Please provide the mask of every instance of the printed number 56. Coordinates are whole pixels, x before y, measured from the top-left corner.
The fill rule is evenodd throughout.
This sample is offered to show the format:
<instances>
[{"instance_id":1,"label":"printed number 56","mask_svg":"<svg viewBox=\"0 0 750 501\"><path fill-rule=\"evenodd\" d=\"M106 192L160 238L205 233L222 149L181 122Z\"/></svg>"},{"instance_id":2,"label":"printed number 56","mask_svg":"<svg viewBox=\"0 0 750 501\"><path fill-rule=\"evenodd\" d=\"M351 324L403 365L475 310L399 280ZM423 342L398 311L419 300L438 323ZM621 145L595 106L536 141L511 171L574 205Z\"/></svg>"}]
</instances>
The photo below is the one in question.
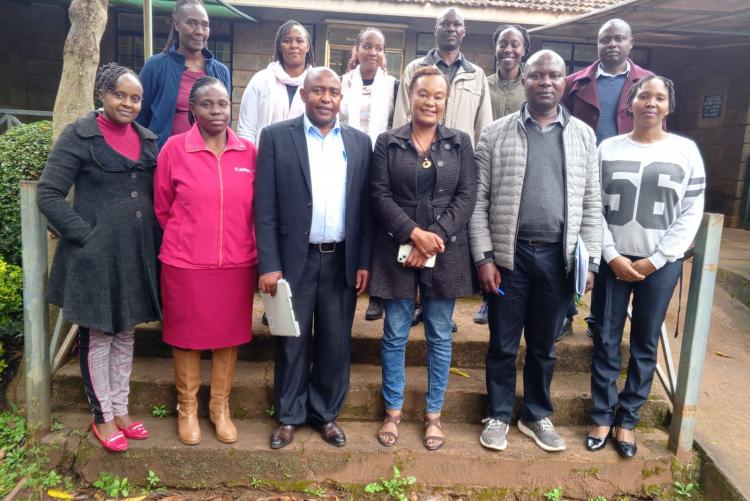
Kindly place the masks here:
<instances>
[{"instance_id":1,"label":"printed number 56","mask_svg":"<svg viewBox=\"0 0 750 501\"><path fill-rule=\"evenodd\" d=\"M675 207L679 200L679 194L671 187L659 185L659 179L661 175L669 176L670 182L681 184L684 178L684 172L678 164L663 162L654 162L643 167L640 182L640 191L634 182L628 179L612 179L616 173L638 173L640 169L640 162L628 161L602 161L602 184L604 192L610 195L619 195L619 204L616 211L609 206L605 208L607 222L611 225L622 226L633 220L634 215L638 223L646 229L665 230L671 225L675 217ZM657 204L661 204L662 210L657 212Z\"/></svg>"}]
</instances>

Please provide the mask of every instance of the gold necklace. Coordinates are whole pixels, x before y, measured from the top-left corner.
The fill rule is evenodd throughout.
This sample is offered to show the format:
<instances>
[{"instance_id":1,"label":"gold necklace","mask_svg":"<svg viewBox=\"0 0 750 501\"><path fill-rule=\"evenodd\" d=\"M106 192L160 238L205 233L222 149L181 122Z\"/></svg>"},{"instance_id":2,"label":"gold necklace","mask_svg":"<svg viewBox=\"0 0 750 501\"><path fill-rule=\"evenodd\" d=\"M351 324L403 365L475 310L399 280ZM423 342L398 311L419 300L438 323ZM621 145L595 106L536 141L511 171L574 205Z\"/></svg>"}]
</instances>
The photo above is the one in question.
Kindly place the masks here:
<instances>
[{"instance_id":1,"label":"gold necklace","mask_svg":"<svg viewBox=\"0 0 750 501\"><path fill-rule=\"evenodd\" d=\"M429 169L432 165L432 161L427 157L427 153L429 150L429 148L424 148L421 143L418 139L416 135L412 132L412 138L418 147L419 149L418 153L420 153L424 158L421 165L423 169ZM433 143L431 139L430 144ZM434 134L432 139L434 139Z\"/></svg>"}]
</instances>

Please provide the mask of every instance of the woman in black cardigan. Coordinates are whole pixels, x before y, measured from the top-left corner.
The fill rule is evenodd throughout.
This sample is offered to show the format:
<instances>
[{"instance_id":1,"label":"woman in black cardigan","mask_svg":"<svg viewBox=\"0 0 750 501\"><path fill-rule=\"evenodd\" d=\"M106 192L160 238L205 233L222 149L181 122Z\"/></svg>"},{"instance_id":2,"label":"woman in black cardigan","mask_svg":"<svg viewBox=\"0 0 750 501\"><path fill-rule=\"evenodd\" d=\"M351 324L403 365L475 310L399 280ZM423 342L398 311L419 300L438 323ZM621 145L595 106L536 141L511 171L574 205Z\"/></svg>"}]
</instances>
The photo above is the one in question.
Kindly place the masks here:
<instances>
[{"instance_id":1,"label":"woman in black cardigan","mask_svg":"<svg viewBox=\"0 0 750 501\"><path fill-rule=\"evenodd\" d=\"M456 298L471 295L476 291L466 227L476 201L476 181L472 146L468 134L441 126L450 84L437 67L429 66L416 71L409 85L409 93L412 119L408 124L380 135L375 148L371 173L372 206L378 222L371 266L370 294L383 298L385 314L381 356L383 383L382 391L386 409L385 421L378 433L378 441L386 447L396 443L403 401L404 377L404 355L417 292L421 295L427 345L428 387L425 397L424 446L430 450L440 449L444 442L440 417L450 367L452 335L452 316ZM411 250L403 263L396 261L402 244L411 244ZM429 266L428 260L435 256L434 268Z\"/></svg>"},{"instance_id":2,"label":"woman in black cardigan","mask_svg":"<svg viewBox=\"0 0 750 501\"><path fill-rule=\"evenodd\" d=\"M153 210L153 174L156 164L156 136L133 121L140 109L143 90L137 76L129 69L110 63L102 68L97 76L95 90L103 105L102 113L89 113L66 127L55 144L42 174L38 189L38 206L51 225L61 235L50 273L47 295L48 302L60 306L65 319L79 325L79 359L86 392L94 417L93 432L105 448L112 451L127 450L127 439L145 439L149 433L140 421L131 420L127 409L135 325L160 319L157 278L156 257L160 242L160 232ZM66 203L66 196L75 185L74 204Z\"/></svg>"}]
</instances>

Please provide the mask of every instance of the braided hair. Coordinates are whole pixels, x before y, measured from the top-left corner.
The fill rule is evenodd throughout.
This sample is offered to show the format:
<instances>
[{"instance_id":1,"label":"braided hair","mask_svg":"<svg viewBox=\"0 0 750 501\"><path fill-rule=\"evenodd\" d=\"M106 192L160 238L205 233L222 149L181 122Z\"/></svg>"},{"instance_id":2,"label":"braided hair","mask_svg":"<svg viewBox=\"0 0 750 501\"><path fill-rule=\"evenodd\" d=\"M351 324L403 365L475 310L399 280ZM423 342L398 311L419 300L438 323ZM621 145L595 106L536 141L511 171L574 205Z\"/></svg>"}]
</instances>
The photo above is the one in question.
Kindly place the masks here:
<instances>
[{"instance_id":1,"label":"braided hair","mask_svg":"<svg viewBox=\"0 0 750 501\"><path fill-rule=\"evenodd\" d=\"M195 123L195 118L192 112L192 108L197 101L199 95L205 87L217 85L229 96L227 89L221 81L214 77L208 76L204 76L195 80L191 88L189 96L188 120L191 126Z\"/></svg>"},{"instance_id":2,"label":"braided hair","mask_svg":"<svg viewBox=\"0 0 750 501\"><path fill-rule=\"evenodd\" d=\"M367 34L373 32L379 34L383 40L385 50L385 37L381 30L372 26L363 28L357 35L354 47L352 49L352 54L347 64L347 70L350 71L360 64L357 54L358 48L364 41ZM380 67L385 71L387 70L385 56L383 56Z\"/></svg>"},{"instance_id":3,"label":"braided hair","mask_svg":"<svg viewBox=\"0 0 750 501\"><path fill-rule=\"evenodd\" d=\"M661 80L667 90L669 102L669 106L668 110L669 114L673 113L676 105L675 100L675 94L673 81L665 77L657 75L650 75L638 81L631 87L627 99L627 107L625 112L628 117L633 118L632 104L638 93L649 81L656 79Z\"/></svg>"},{"instance_id":4,"label":"braided hair","mask_svg":"<svg viewBox=\"0 0 750 501\"><path fill-rule=\"evenodd\" d=\"M293 27L299 27L304 34L308 46L308 50L305 57L305 67L314 66L314 52L312 42L309 34L303 25L295 20L288 20L281 25L276 32L275 41L275 61L277 61L283 65L283 55L281 49L281 44L283 39Z\"/></svg>"},{"instance_id":5,"label":"braided hair","mask_svg":"<svg viewBox=\"0 0 750 501\"><path fill-rule=\"evenodd\" d=\"M531 43L530 36L527 29L519 25L513 24L503 24L498 27L493 34L492 40L493 42L492 48L494 53L499 39L502 33L509 29L517 30L522 36L524 43L524 53L521 60L525 60L529 53L531 48ZM495 68L498 62L495 59Z\"/></svg>"},{"instance_id":6,"label":"braided hair","mask_svg":"<svg viewBox=\"0 0 750 501\"><path fill-rule=\"evenodd\" d=\"M181 9L188 6L198 6L206 9L202 0L176 0L172 15L172 22L166 44L162 52L167 52L172 46L176 44L176 47L179 47L179 35L174 27L174 22Z\"/></svg>"},{"instance_id":7,"label":"braided hair","mask_svg":"<svg viewBox=\"0 0 750 501\"><path fill-rule=\"evenodd\" d=\"M125 74L132 74L137 80L138 78L136 73L128 67L122 66L114 62L110 62L100 67L96 75L94 90L95 98L100 99L106 92L112 92L116 89L119 78Z\"/></svg>"}]
</instances>

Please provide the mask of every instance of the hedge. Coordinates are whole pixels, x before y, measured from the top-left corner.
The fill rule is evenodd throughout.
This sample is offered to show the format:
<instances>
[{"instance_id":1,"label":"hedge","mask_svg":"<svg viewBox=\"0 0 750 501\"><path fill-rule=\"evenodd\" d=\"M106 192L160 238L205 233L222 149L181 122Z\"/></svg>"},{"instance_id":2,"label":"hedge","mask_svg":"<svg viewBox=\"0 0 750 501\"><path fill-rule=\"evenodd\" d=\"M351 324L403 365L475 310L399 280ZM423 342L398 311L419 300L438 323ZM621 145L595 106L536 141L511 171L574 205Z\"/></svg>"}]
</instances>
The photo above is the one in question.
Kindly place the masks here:
<instances>
[{"instance_id":1,"label":"hedge","mask_svg":"<svg viewBox=\"0 0 750 501\"><path fill-rule=\"evenodd\" d=\"M20 181L26 179L38 179L43 169L52 146L52 124L48 121L41 121L15 127L0 136L0 257L9 263L17 265L21 265L21 236L19 196L20 188Z\"/></svg>"},{"instance_id":2,"label":"hedge","mask_svg":"<svg viewBox=\"0 0 750 501\"><path fill-rule=\"evenodd\" d=\"M0 258L0 338L21 335L23 328L23 278L21 268L12 264L7 263Z\"/></svg>"}]
</instances>

